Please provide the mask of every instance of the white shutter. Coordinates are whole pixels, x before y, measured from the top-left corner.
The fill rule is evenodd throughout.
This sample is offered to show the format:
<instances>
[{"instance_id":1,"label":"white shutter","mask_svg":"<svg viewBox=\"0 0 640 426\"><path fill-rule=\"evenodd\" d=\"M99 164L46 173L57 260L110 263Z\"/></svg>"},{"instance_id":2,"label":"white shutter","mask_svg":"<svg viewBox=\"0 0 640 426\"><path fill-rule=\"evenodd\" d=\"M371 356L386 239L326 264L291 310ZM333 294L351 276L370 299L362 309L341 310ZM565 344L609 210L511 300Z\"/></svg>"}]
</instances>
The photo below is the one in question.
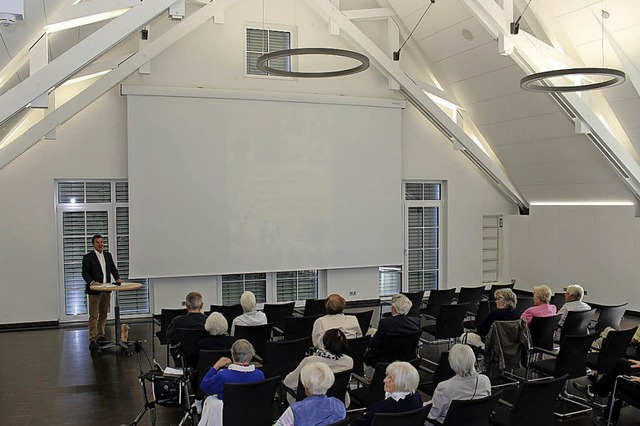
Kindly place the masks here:
<instances>
[{"instance_id":1,"label":"white shutter","mask_svg":"<svg viewBox=\"0 0 640 426\"><path fill-rule=\"evenodd\" d=\"M499 281L500 263L500 238L502 222L502 215L485 215L483 218L483 236L482 271L483 283Z\"/></svg>"},{"instance_id":2,"label":"white shutter","mask_svg":"<svg viewBox=\"0 0 640 426\"><path fill-rule=\"evenodd\" d=\"M258 303L266 303L266 273L253 273L249 274L234 274L222 275L222 305L229 305L238 304L240 299L241 294L245 291L251 291L255 296Z\"/></svg>"},{"instance_id":3,"label":"white shutter","mask_svg":"<svg viewBox=\"0 0 640 426\"><path fill-rule=\"evenodd\" d=\"M391 296L400 293L402 288L402 266L398 265L399 266L387 266L379 268L379 297Z\"/></svg>"},{"instance_id":4,"label":"white shutter","mask_svg":"<svg viewBox=\"0 0 640 426\"><path fill-rule=\"evenodd\" d=\"M287 31L283 31L264 29L246 28L246 66L247 74L252 75L269 75L258 69L256 65L258 58L266 53L288 49L291 47L291 33ZM275 69L287 71L291 71L291 58L287 56L269 61L269 66Z\"/></svg>"},{"instance_id":5,"label":"white shutter","mask_svg":"<svg viewBox=\"0 0 640 426\"><path fill-rule=\"evenodd\" d=\"M312 299L317 298L318 276L317 270L304 270L300 271L289 271L276 273L276 288L277 302L282 302Z\"/></svg>"}]
</instances>

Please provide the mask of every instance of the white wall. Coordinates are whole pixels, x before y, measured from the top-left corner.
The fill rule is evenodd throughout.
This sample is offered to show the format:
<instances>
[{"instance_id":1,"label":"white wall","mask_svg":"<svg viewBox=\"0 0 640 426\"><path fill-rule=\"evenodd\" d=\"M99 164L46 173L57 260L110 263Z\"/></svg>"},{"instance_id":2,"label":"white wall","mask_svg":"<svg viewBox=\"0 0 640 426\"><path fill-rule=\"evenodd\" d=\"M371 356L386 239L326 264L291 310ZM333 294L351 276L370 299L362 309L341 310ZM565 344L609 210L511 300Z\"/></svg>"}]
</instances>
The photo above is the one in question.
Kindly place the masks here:
<instances>
[{"instance_id":1,"label":"white wall","mask_svg":"<svg viewBox=\"0 0 640 426\"><path fill-rule=\"evenodd\" d=\"M581 284L588 293L585 299L604 304L629 303L629 309L640 310L640 293L637 289L640 272L640 221L634 217L635 211L634 206L602 207L577 206L573 207L533 206L529 216L512 216L508 218L510 255L509 268L512 275L518 279L518 288L529 288L541 284L547 284L556 292L561 292L568 284Z\"/></svg>"},{"instance_id":2,"label":"white wall","mask_svg":"<svg viewBox=\"0 0 640 426\"><path fill-rule=\"evenodd\" d=\"M0 172L0 272L0 324L59 319L59 279L54 202L54 179L71 178L126 178L127 158L125 101L115 89L59 128L57 141L42 141ZM358 75L334 79L278 79L248 78L243 75L244 24L250 20L262 25L262 2L258 0L239 0L227 10L225 25L206 24L153 60L149 76L133 75L126 83L191 87L199 86L240 90L262 90L373 97L398 97L397 93L388 91L386 78L372 68ZM412 107L403 112L403 178L445 180L447 193L446 284L452 286L479 284L481 280L482 214L516 214L515 209L461 153L452 150L450 142L445 139ZM281 0L269 3L265 11L265 21L295 26L299 46L351 47L342 37L328 34L326 22L299 0ZM211 277L153 280L154 312L165 306L177 306L189 290L201 290L207 304L216 303L217 295ZM326 291L346 293L356 291L355 299L377 298L377 270L373 268L355 268L327 272ZM151 37L160 33L162 27L176 25L164 16L151 27ZM74 93L78 86L74 85L57 91L59 102ZM135 39L118 47L119 54L138 45ZM149 248L149 256L162 247ZM188 4L189 11L196 6Z\"/></svg>"}]
</instances>

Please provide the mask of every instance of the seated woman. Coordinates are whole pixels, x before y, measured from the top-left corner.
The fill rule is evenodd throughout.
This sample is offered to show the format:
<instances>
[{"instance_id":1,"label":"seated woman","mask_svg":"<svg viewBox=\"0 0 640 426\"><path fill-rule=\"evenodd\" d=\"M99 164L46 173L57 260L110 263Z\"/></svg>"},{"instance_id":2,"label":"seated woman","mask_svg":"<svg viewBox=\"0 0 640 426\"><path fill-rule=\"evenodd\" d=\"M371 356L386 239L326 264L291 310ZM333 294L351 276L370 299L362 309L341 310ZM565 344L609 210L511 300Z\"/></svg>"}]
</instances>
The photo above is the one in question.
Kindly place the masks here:
<instances>
[{"instance_id":1,"label":"seated woman","mask_svg":"<svg viewBox=\"0 0 640 426\"><path fill-rule=\"evenodd\" d=\"M303 426L307 425L322 426L330 425L343 419L346 417L346 409L343 403L337 399L326 395L327 390L333 385L335 379L332 371L327 365L321 362L312 362L307 364L301 369L300 378L304 387L307 397L303 400L298 402L293 402L276 422L274 426Z\"/></svg>"},{"instance_id":2,"label":"seated woman","mask_svg":"<svg viewBox=\"0 0 640 426\"><path fill-rule=\"evenodd\" d=\"M255 351L251 344L245 339L238 339L231 347L231 353L233 361L226 357L220 358L207 373L202 380L200 384L200 389L208 395L216 397L220 400L223 400L223 391L225 383L249 383L264 380L264 375L261 371L256 369L254 365L250 365L252 358L255 354Z\"/></svg>"},{"instance_id":3,"label":"seated woman","mask_svg":"<svg viewBox=\"0 0 640 426\"><path fill-rule=\"evenodd\" d=\"M205 330L211 335L200 339L197 343L197 349L216 350L223 350L230 349L236 338L227 335L228 323L225 317L220 312L214 312L210 314L205 323Z\"/></svg>"},{"instance_id":4,"label":"seated woman","mask_svg":"<svg viewBox=\"0 0 640 426\"><path fill-rule=\"evenodd\" d=\"M485 397L491 395L491 384L488 377L477 373L475 369L475 356L470 346L460 344L456 344L451 349L449 355L449 364L457 375L438 384L434 392L432 400L432 406L427 418L428 422L432 424L438 425L442 424L447 414L451 401L456 400L466 400Z\"/></svg>"},{"instance_id":5,"label":"seated woman","mask_svg":"<svg viewBox=\"0 0 640 426\"><path fill-rule=\"evenodd\" d=\"M496 321L507 321L518 320L519 317L515 310L517 303L517 295L509 288L504 289L499 289L494 292L495 301L497 309L493 311L477 326L476 333L471 332L463 334L462 339L470 345L475 347L484 348L483 338L487 335L492 324Z\"/></svg>"},{"instance_id":6,"label":"seated woman","mask_svg":"<svg viewBox=\"0 0 640 426\"><path fill-rule=\"evenodd\" d=\"M244 313L233 320L231 330L231 335L235 335L235 329L236 325L245 326L254 326L267 324L267 318L264 313L256 310L257 301L254 294L249 291L245 291L240 298L240 302Z\"/></svg>"},{"instance_id":7,"label":"seated woman","mask_svg":"<svg viewBox=\"0 0 640 426\"><path fill-rule=\"evenodd\" d=\"M553 294L550 288L546 285L541 285L533 288L533 292L534 306L524 311L521 316L529 325L533 317L547 317L556 315L556 306L549 303Z\"/></svg>"},{"instance_id":8,"label":"seated woman","mask_svg":"<svg viewBox=\"0 0 640 426\"><path fill-rule=\"evenodd\" d=\"M414 410L423 406L422 400L420 396L416 391L419 383L419 373L412 365L406 362L397 361L392 363L387 367L384 381L385 399L374 403L369 407L364 415L356 418L351 422L351 426L371 426L375 413L399 413Z\"/></svg>"},{"instance_id":9,"label":"seated woman","mask_svg":"<svg viewBox=\"0 0 640 426\"><path fill-rule=\"evenodd\" d=\"M338 329L330 329L324 334L323 341L324 349L319 349L315 350L314 354L303 359L295 370L288 374L283 381L283 384L290 389L297 389L300 373L304 366L310 363L316 362L320 362L327 365L333 373L349 370L353 368L353 359L349 356L345 354L348 346L347 339L343 332ZM345 404L349 407L349 397L347 393ZM295 399L290 395L287 396L291 404Z\"/></svg>"},{"instance_id":10,"label":"seated woman","mask_svg":"<svg viewBox=\"0 0 640 426\"><path fill-rule=\"evenodd\" d=\"M332 294L327 297L325 304L327 315L317 319L314 323L312 333L312 343L314 347L323 349L322 342L326 330L336 328L341 330L348 339L353 338L362 337L362 333L357 318L351 315L344 315L343 312L346 307L346 302L344 298L337 294Z\"/></svg>"}]
</instances>

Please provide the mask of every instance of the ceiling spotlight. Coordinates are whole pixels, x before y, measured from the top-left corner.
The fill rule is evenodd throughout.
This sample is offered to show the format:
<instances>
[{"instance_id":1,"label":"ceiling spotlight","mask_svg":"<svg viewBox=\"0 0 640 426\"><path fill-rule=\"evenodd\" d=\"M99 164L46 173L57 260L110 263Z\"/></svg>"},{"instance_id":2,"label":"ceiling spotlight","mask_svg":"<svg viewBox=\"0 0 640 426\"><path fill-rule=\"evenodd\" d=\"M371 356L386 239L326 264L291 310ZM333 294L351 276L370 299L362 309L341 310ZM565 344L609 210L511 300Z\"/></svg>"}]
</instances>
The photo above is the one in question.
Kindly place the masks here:
<instances>
[{"instance_id":1,"label":"ceiling spotlight","mask_svg":"<svg viewBox=\"0 0 640 426\"><path fill-rule=\"evenodd\" d=\"M8 13L0 13L0 25L3 27L9 27L15 24L16 20L16 16L12 14Z\"/></svg>"}]
</instances>

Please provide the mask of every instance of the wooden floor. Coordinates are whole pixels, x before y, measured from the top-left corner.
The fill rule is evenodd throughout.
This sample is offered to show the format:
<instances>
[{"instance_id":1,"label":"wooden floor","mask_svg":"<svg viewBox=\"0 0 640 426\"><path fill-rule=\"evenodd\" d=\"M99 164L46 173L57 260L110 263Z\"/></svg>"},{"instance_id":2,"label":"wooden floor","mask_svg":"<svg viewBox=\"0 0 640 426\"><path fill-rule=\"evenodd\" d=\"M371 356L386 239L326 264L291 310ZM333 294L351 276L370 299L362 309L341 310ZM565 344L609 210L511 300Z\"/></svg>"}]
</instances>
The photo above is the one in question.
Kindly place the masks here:
<instances>
[{"instance_id":1,"label":"wooden floor","mask_svg":"<svg viewBox=\"0 0 640 426\"><path fill-rule=\"evenodd\" d=\"M43 330L1 332L0 340L0 425L14 426L101 425L119 425L131 423L143 405L143 394L137 378L140 370L137 355L129 356L113 349L97 353L88 351L88 329L83 325ZM130 340L145 340L143 347L149 358L153 356L152 340L153 326L150 320L131 324ZM178 425L182 414L179 410L160 407L157 411L157 425ZM640 426L640 413L635 408L627 407L618 426ZM591 416L582 416L566 421L558 421L557 424L576 426L592 425ZM160 364L165 365L165 348L156 343L155 356ZM141 353L141 367L147 372L150 368L146 356ZM148 413L140 424L151 425Z\"/></svg>"}]
</instances>

